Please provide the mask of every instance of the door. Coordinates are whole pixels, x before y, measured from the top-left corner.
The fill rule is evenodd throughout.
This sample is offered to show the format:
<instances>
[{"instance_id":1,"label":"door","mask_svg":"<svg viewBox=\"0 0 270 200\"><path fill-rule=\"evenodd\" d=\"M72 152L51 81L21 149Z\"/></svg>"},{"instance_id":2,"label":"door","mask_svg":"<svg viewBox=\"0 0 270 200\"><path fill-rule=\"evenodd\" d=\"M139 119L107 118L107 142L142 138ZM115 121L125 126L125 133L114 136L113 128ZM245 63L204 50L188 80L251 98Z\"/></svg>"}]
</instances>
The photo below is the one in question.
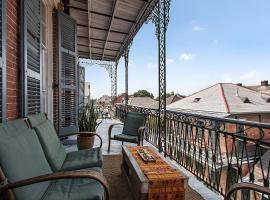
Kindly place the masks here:
<instances>
[{"instance_id":1,"label":"door","mask_svg":"<svg viewBox=\"0 0 270 200\"><path fill-rule=\"evenodd\" d=\"M56 13L55 27L57 28L56 32L57 34L56 38L57 60L55 67L56 76L54 76L55 80L54 81L56 84L54 88L58 94L57 99L54 103L59 104L55 107L57 107L58 117L57 121L58 131L59 136L64 136L68 133L78 131L78 125L77 121L78 111L78 96L79 98L78 89L78 80L77 57L76 28L76 21L66 14L60 11Z\"/></svg>"},{"instance_id":2,"label":"door","mask_svg":"<svg viewBox=\"0 0 270 200\"><path fill-rule=\"evenodd\" d=\"M21 37L21 71L22 71L21 76L21 116L24 117L31 114L40 113L41 111L41 71L40 46L40 40L41 36L40 32L41 28L40 29L41 7L41 0L21 0Z\"/></svg>"}]
</instances>

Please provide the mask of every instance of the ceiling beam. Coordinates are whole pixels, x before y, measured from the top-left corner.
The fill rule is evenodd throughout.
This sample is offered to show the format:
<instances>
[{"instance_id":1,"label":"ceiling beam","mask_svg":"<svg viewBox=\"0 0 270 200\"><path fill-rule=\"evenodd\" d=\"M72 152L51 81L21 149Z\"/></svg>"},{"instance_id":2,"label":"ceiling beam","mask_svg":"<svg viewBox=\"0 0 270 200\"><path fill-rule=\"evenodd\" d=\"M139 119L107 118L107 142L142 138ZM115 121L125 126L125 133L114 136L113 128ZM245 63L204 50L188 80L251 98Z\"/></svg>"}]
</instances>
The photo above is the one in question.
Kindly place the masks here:
<instances>
[{"instance_id":1,"label":"ceiling beam","mask_svg":"<svg viewBox=\"0 0 270 200\"><path fill-rule=\"evenodd\" d=\"M94 29L103 31L107 31L105 32L109 31L109 29L103 28L98 27L90 26L90 29ZM128 33L120 31L112 30L110 30L110 32L120 34L127 35ZM89 28L88 27L87 25L82 25L84 24L77 23L77 27L78 26Z\"/></svg>"},{"instance_id":2,"label":"ceiling beam","mask_svg":"<svg viewBox=\"0 0 270 200\"><path fill-rule=\"evenodd\" d=\"M115 16L116 11L118 7L118 2L119 2L118 0L114 0L113 8L112 10L112 14L110 20L109 31L107 33L106 39L104 47L102 59L104 58L105 48L106 50L107 43L111 30L113 20Z\"/></svg>"},{"instance_id":3,"label":"ceiling beam","mask_svg":"<svg viewBox=\"0 0 270 200\"><path fill-rule=\"evenodd\" d=\"M104 42L107 41L105 39L93 38L92 36L90 39L93 40ZM123 44L123 42L119 41L108 40L107 42L119 44ZM78 35L77 34L78 38L88 39L90 38L84 36Z\"/></svg>"},{"instance_id":4,"label":"ceiling beam","mask_svg":"<svg viewBox=\"0 0 270 200\"><path fill-rule=\"evenodd\" d=\"M105 13L103 13L99 12L90 10L89 13L99 15L105 17L111 18L113 16ZM120 17L115 16L114 18L120 20L132 23L136 23L136 21ZM69 6L69 8L70 8L81 11L82 12L88 12L87 9L85 9L73 6Z\"/></svg>"},{"instance_id":5,"label":"ceiling beam","mask_svg":"<svg viewBox=\"0 0 270 200\"><path fill-rule=\"evenodd\" d=\"M118 52L119 50L120 49L116 49L106 48L105 50ZM91 46L92 48L101 49L103 50L105 48L96 46ZM79 46L89 47L89 45L83 44L78 43Z\"/></svg>"},{"instance_id":6,"label":"ceiling beam","mask_svg":"<svg viewBox=\"0 0 270 200\"><path fill-rule=\"evenodd\" d=\"M141 14L138 15L136 21L136 23L132 25L132 26L128 34L128 36L123 43L124 44L120 49L119 53L117 57L117 60L119 60L122 52L123 52L126 47L127 49L127 47L131 41L134 37L134 34L136 34L136 30L138 30L138 26L142 26L140 25L139 25L141 20L142 20L143 17L146 13L148 9L149 4L150 6L150 1L144 1L144 4L142 8ZM152 3L154 0L151 2Z\"/></svg>"}]
</instances>

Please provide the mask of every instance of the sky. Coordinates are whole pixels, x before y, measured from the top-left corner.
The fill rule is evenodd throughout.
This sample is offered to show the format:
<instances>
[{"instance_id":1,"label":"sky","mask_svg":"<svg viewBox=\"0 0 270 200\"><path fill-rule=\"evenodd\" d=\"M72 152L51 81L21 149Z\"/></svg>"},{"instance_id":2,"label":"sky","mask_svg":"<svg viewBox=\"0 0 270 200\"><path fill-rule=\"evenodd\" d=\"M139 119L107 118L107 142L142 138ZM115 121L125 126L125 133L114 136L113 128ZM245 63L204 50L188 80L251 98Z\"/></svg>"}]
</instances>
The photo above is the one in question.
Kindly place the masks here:
<instances>
[{"instance_id":1,"label":"sky","mask_svg":"<svg viewBox=\"0 0 270 200\"><path fill-rule=\"evenodd\" d=\"M220 82L239 83L246 85L260 84L261 80L270 80L270 0L202 0L171 0L170 21L167 33L167 92L173 91L180 94L189 95L199 90ZM129 77L129 95L140 89L145 89L158 96L158 42L155 33L155 26L151 23L144 25L136 36L130 50ZM91 92L92 98L97 98L105 94L110 95L110 80L108 74L104 68L96 66L86 67L86 81L91 82ZM124 60L122 57L118 66L118 94L125 92L125 73Z\"/></svg>"}]
</instances>

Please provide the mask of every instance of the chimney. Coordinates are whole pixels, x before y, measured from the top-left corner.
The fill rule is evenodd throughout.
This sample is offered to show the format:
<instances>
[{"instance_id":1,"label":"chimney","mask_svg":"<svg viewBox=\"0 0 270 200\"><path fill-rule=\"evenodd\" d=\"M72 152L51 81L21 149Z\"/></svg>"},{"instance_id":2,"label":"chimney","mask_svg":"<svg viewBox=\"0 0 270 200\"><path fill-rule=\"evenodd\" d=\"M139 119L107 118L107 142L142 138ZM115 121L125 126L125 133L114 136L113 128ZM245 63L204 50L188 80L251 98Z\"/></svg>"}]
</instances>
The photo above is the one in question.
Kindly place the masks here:
<instances>
[{"instance_id":1,"label":"chimney","mask_svg":"<svg viewBox=\"0 0 270 200\"><path fill-rule=\"evenodd\" d=\"M261 81L261 86L269 86L268 81L269 80L265 80Z\"/></svg>"},{"instance_id":2,"label":"chimney","mask_svg":"<svg viewBox=\"0 0 270 200\"><path fill-rule=\"evenodd\" d=\"M239 92L237 87L236 92L236 97L239 97Z\"/></svg>"},{"instance_id":3,"label":"chimney","mask_svg":"<svg viewBox=\"0 0 270 200\"><path fill-rule=\"evenodd\" d=\"M238 83L235 85L239 86L242 86L242 83Z\"/></svg>"}]
</instances>

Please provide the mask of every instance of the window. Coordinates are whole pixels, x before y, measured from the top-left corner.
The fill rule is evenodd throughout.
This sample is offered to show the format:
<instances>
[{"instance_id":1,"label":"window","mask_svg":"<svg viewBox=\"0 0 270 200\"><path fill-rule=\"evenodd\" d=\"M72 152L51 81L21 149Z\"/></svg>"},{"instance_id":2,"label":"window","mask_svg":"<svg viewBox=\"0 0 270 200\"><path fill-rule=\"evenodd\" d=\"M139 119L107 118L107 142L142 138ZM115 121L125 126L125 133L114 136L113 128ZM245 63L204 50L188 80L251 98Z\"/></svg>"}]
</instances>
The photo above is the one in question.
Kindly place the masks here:
<instances>
[{"instance_id":1,"label":"window","mask_svg":"<svg viewBox=\"0 0 270 200\"><path fill-rule=\"evenodd\" d=\"M193 101L193 103L197 103L202 99L200 98L195 98Z\"/></svg>"}]
</instances>

